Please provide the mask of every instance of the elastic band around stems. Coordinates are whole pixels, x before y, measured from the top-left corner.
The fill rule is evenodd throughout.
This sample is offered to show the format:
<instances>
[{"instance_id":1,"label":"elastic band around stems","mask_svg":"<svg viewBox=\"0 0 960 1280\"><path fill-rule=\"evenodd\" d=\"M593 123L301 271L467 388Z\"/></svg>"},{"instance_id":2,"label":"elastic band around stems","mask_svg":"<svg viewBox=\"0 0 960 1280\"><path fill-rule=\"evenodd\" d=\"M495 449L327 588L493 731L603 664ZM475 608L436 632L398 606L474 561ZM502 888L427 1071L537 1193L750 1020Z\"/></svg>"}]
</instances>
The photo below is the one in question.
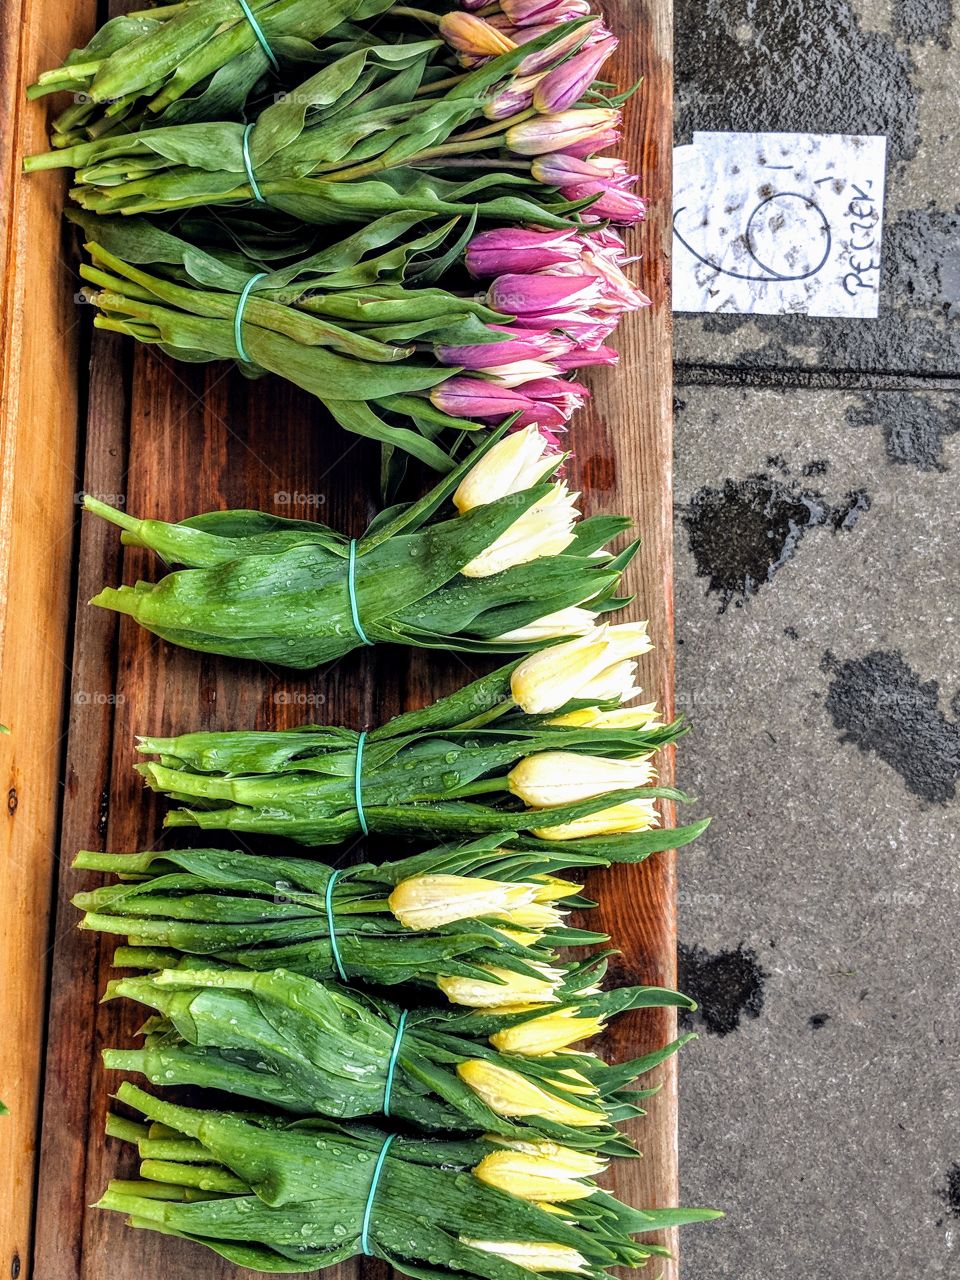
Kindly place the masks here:
<instances>
[{"instance_id":1,"label":"elastic band around stems","mask_svg":"<svg viewBox=\"0 0 960 1280\"><path fill-rule=\"evenodd\" d=\"M337 940L332 895L334 886L341 870L334 870L328 881L325 897L325 904L332 955L339 975L342 981L347 982L347 975L340 956Z\"/></svg>"},{"instance_id":2,"label":"elastic band around stems","mask_svg":"<svg viewBox=\"0 0 960 1280\"><path fill-rule=\"evenodd\" d=\"M364 747L367 734L367 730L362 730L358 737L355 762L354 779L354 798L358 816L363 835L367 837L369 833L362 801L362 764Z\"/></svg>"},{"instance_id":3,"label":"elastic band around stems","mask_svg":"<svg viewBox=\"0 0 960 1280\"><path fill-rule=\"evenodd\" d=\"M356 584L355 580L356 566L356 549L357 543L356 539L351 539L349 546L348 569L348 589L352 623L358 636L365 645L371 646L373 643L366 634L359 618L358 602L356 596Z\"/></svg>"},{"instance_id":4,"label":"elastic band around stems","mask_svg":"<svg viewBox=\"0 0 960 1280\"><path fill-rule=\"evenodd\" d=\"M394 1042L389 1061L384 1094L383 1112L384 1116L389 1117L391 1096L395 1073L401 1044L409 1011L404 1010L401 1014L398 1023Z\"/></svg>"},{"instance_id":5,"label":"elastic band around stems","mask_svg":"<svg viewBox=\"0 0 960 1280\"><path fill-rule=\"evenodd\" d=\"M249 139L251 132L255 126L255 122L247 125L244 130L242 137L242 156L247 178L253 195L258 202L267 203L259 187L255 176L249 149Z\"/></svg>"},{"instance_id":6,"label":"elastic band around stems","mask_svg":"<svg viewBox=\"0 0 960 1280\"><path fill-rule=\"evenodd\" d=\"M280 68L278 61L264 33L247 0L237 0L257 39L271 63L275 71L279 72Z\"/></svg>"},{"instance_id":7,"label":"elastic band around stems","mask_svg":"<svg viewBox=\"0 0 960 1280\"><path fill-rule=\"evenodd\" d=\"M245 307L251 291L255 284L270 273L264 272L253 274L247 281L239 297L234 318L234 333L235 345L238 356L245 364L252 363L244 345L242 335L242 323Z\"/></svg>"},{"instance_id":8,"label":"elastic band around stems","mask_svg":"<svg viewBox=\"0 0 960 1280\"><path fill-rule=\"evenodd\" d=\"M369 1246L369 1230L373 1205L387 1154L396 1135L389 1135L385 1140L379 1154L373 1173L370 1187L363 1215L360 1244L363 1254L369 1257L374 1256Z\"/></svg>"}]
</instances>

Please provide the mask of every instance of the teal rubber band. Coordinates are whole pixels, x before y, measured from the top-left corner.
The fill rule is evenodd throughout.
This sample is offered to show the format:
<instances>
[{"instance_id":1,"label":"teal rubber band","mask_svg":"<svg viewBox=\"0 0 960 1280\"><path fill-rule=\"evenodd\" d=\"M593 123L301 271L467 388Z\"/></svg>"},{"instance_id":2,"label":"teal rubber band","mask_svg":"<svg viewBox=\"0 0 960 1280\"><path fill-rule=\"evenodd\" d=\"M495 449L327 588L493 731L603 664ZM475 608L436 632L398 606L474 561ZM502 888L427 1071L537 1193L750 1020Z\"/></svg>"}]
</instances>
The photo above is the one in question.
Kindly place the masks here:
<instances>
[{"instance_id":1,"label":"teal rubber band","mask_svg":"<svg viewBox=\"0 0 960 1280\"><path fill-rule=\"evenodd\" d=\"M363 1216L360 1244L364 1255L370 1257L374 1256L369 1246L369 1229L373 1205L387 1154L396 1135L389 1135L385 1140L379 1154L374 1170Z\"/></svg>"},{"instance_id":2,"label":"teal rubber band","mask_svg":"<svg viewBox=\"0 0 960 1280\"><path fill-rule=\"evenodd\" d=\"M239 297L234 318L234 336L237 353L240 360L247 364L251 363L250 358L243 343L242 332L242 323L244 311L251 291L255 284L269 273L261 272L255 274L248 279Z\"/></svg>"},{"instance_id":3,"label":"teal rubber band","mask_svg":"<svg viewBox=\"0 0 960 1280\"><path fill-rule=\"evenodd\" d=\"M279 72L280 68L278 61L247 0L237 0L244 14L252 28L257 39L270 61L275 71Z\"/></svg>"},{"instance_id":4,"label":"teal rubber band","mask_svg":"<svg viewBox=\"0 0 960 1280\"><path fill-rule=\"evenodd\" d=\"M363 752L367 731L363 730L359 734L356 753L354 776L354 793L355 803L362 832L364 836L369 834L362 801L362 766Z\"/></svg>"},{"instance_id":5,"label":"teal rubber band","mask_svg":"<svg viewBox=\"0 0 960 1280\"><path fill-rule=\"evenodd\" d=\"M352 622L358 636L364 644L369 646L373 644L366 634L360 621L356 591L355 575L356 569L356 539L351 539L349 546L348 571L348 591Z\"/></svg>"},{"instance_id":6,"label":"teal rubber band","mask_svg":"<svg viewBox=\"0 0 960 1280\"><path fill-rule=\"evenodd\" d=\"M332 955L339 975L342 981L347 982L347 975L342 962L337 941L332 896L334 886L341 870L334 870L328 881L325 897L325 904Z\"/></svg>"},{"instance_id":7,"label":"teal rubber band","mask_svg":"<svg viewBox=\"0 0 960 1280\"><path fill-rule=\"evenodd\" d=\"M252 193L257 201L261 203L267 203L256 181L249 149L249 137L252 130L255 126L255 121L245 127L242 137L242 155L247 177Z\"/></svg>"},{"instance_id":8,"label":"teal rubber band","mask_svg":"<svg viewBox=\"0 0 960 1280\"><path fill-rule=\"evenodd\" d=\"M385 1117L390 1117L390 1105L391 1095L400 1048L409 1011L403 1011L398 1022L396 1034L388 1066L383 1107L383 1113Z\"/></svg>"}]
</instances>

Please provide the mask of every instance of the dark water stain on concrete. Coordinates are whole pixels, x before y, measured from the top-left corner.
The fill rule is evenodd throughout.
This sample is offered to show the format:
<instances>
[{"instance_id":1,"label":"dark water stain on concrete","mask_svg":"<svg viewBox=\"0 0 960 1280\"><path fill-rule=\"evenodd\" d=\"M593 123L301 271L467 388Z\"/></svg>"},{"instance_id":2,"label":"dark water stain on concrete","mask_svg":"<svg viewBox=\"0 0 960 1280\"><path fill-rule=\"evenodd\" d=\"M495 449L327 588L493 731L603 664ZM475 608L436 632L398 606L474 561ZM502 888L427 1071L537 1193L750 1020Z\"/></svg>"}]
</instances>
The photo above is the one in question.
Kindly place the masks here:
<instances>
[{"instance_id":1,"label":"dark water stain on concrete","mask_svg":"<svg viewBox=\"0 0 960 1280\"><path fill-rule=\"evenodd\" d=\"M824 655L820 668L833 676L824 704L841 734L840 742L854 744L863 752L876 754L900 775L909 790L925 800L942 804L954 798L960 773L960 722L947 719L939 707L939 684L935 679L923 682L898 650L874 650L863 657L842 662L828 650Z\"/></svg>"},{"instance_id":2,"label":"dark water stain on concrete","mask_svg":"<svg viewBox=\"0 0 960 1280\"><path fill-rule=\"evenodd\" d=\"M757 952L741 943L736 949L712 953L700 947L681 944L678 949L678 980L680 989L693 998L699 1006L696 1014L682 1014L682 1021L699 1021L709 1033L724 1036L737 1029L743 1016L759 1018L764 1002L764 984L768 975L761 966Z\"/></svg>"},{"instance_id":3,"label":"dark water stain on concrete","mask_svg":"<svg viewBox=\"0 0 960 1280\"><path fill-rule=\"evenodd\" d=\"M939 1193L940 1197L948 1207L950 1212L953 1217L960 1219L960 1162L955 1162L946 1172L946 1183Z\"/></svg>"},{"instance_id":4,"label":"dark water stain on concrete","mask_svg":"<svg viewBox=\"0 0 960 1280\"><path fill-rule=\"evenodd\" d=\"M843 0L780 0L776 3L759 3L755 0L679 0L676 10L676 64L685 76L678 89L677 140L688 141L693 130L769 131L886 134L889 157L894 161L912 157L917 149L917 105L909 84L912 67L910 55L886 33L863 30L852 5Z\"/></svg>"},{"instance_id":5,"label":"dark water stain on concrete","mask_svg":"<svg viewBox=\"0 0 960 1280\"><path fill-rule=\"evenodd\" d=\"M678 513L686 529L699 576L708 577L708 590L721 596L720 613L732 602L740 607L791 558L808 530L824 525L838 532L851 530L862 512L868 510L871 502L864 491L849 492L838 506L833 506L819 493L761 472L738 480L727 478L719 489L704 485Z\"/></svg>"},{"instance_id":6,"label":"dark water stain on concrete","mask_svg":"<svg viewBox=\"0 0 960 1280\"><path fill-rule=\"evenodd\" d=\"M892 23L894 32L908 42L917 43L933 40L945 49L950 48L950 30L953 18L952 0L893 0Z\"/></svg>"},{"instance_id":7,"label":"dark water stain on concrete","mask_svg":"<svg viewBox=\"0 0 960 1280\"><path fill-rule=\"evenodd\" d=\"M817 1013L809 1017L808 1024L811 1030L817 1031L823 1028L830 1019L830 1015L826 1013Z\"/></svg>"},{"instance_id":8,"label":"dark water stain on concrete","mask_svg":"<svg viewBox=\"0 0 960 1280\"><path fill-rule=\"evenodd\" d=\"M847 408L846 421L852 427L879 427L883 434L887 456L891 463L912 466L921 471L944 471L948 469L942 460L945 440L960 431L960 397L945 395L933 397L917 392L869 392L860 396L859 404Z\"/></svg>"}]
</instances>

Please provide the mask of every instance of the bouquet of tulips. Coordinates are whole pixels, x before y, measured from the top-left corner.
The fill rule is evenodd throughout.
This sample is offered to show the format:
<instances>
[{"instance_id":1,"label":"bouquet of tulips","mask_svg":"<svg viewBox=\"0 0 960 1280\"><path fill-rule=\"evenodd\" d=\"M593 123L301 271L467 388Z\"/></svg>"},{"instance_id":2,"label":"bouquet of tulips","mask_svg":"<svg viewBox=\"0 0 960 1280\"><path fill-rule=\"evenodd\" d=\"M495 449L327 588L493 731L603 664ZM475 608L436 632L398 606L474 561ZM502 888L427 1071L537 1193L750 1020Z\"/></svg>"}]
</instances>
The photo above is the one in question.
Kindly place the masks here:
<instances>
[{"instance_id":1,"label":"bouquet of tulips","mask_svg":"<svg viewBox=\"0 0 960 1280\"><path fill-rule=\"evenodd\" d=\"M347 1119L383 1114L435 1131L489 1133L512 1139L547 1139L611 1155L634 1155L631 1144L611 1126L643 1113L637 1103L650 1092L630 1090L630 1085L681 1046L681 1040L635 1061L611 1067L589 1051L507 1056L470 1032L469 1018L425 1007L407 1011L367 993L324 984L288 971L255 972L227 969L207 961L111 981L104 998L128 997L157 1012L146 1024L144 1048L103 1052L106 1068L141 1073L157 1085L188 1085L213 1088L298 1114ZM612 1011L641 1007L693 1005L678 993L655 988L632 988L580 998L563 1006L564 1034L571 1039L601 1028ZM495 1019L505 1035L521 1015L507 1013Z\"/></svg>"},{"instance_id":2,"label":"bouquet of tulips","mask_svg":"<svg viewBox=\"0 0 960 1280\"><path fill-rule=\"evenodd\" d=\"M214 512L176 524L136 519L87 496L84 506L121 527L125 544L149 547L168 562L190 566L156 583L102 590L91 602L129 615L156 634L190 648L308 668L336 658L364 643L386 642L476 652L521 650L592 629L597 614L625 603L612 595L637 543L614 558L602 545L630 525L624 517L598 517L577 523L576 495L551 477L562 461L534 426L485 444L419 502L380 516L366 535L354 543L324 525L247 511ZM431 518L451 496L455 515L442 521Z\"/></svg>"},{"instance_id":3,"label":"bouquet of tulips","mask_svg":"<svg viewBox=\"0 0 960 1280\"><path fill-rule=\"evenodd\" d=\"M664 1249L635 1242L633 1235L720 1216L713 1211L696 1209L634 1210L599 1189L593 1179L603 1168L603 1160L556 1144L424 1140L363 1128L346 1128L318 1119L291 1122L269 1115L257 1117L177 1106L124 1082L116 1097L152 1123L146 1125L111 1116L107 1133L137 1144L142 1160L139 1180L111 1182L99 1206L126 1214L130 1224L203 1243L232 1263L272 1273L304 1273L362 1254L379 1257L420 1280L469 1275L487 1280L529 1280L530 1271L569 1272L598 1278L612 1265L641 1266Z\"/></svg>"},{"instance_id":4,"label":"bouquet of tulips","mask_svg":"<svg viewBox=\"0 0 960 1280\"><path fill-rule=\"evenodd\" d=\"M593 84L617 43L598 19L575 16L555 4L555 20L524 32L522 44L477 16L458 12L436 17L437 38L408 42L359 40L290 92L266 107L252 124L226 119L123 131L27 158L27 171L64 166L76 169L75 200L97 213L140 213L216 205L259 204L313 223L363 221L387 212L418 211L433 217L464 213L557 227L578 207L591 206L591 217L635 221L643 204L629 193L635 179L619 164L589 159L618 136L619 106L627 95L611 97ZM452 79L431 80L426 70L444 40L479 66ZM576 160L539 172L535 158L556 153Z\"/></svg>"},{"instance_id":5,"label":"bouquet of tulips","mask_svg":"<svg viewBox=\"0 0 960 1280\"><path fill-rule=\"evenodd\" d=\"M228 248L192 243L137 218L130 222L73 215L96 240L86 245L92 261L81 268L87 299L97 307L96 327L121 332L187 360L239 359L246 373L274 372L317 396L343 428L414 455L434 469L447 470L462 435L512 416L519 425L539 424L546 433L559 432L590 393L567 375L581 367L616 363L617 355L605 343L623 315L649 302L625 276L626 251L612 230L546 232L506 227L471 235L472 219L445 245L455 223L403 240L421 214L388 215L325 249L277 268L238 255L236 241ZM493 278L481 298L453 292L433 282L465 248L466 266L476 278Z\"/></svg>"},{"instance_id":6,"label":"bouquet of tulips","mask_svg":"<svg viewBox=\"0 0 960 1280\"><path fill-rule=\"evenodd\" d=\"M82 927L126 936L132 948L119 958L140 968L176 960L176 953L216 958L220 963L265 971L281 968L318 979L357 979L386 986L412 982L443 992L452 1003L482 1009L510 1005L549 1006L595 982L596 965L556 966L556 949L606 941L605 936L566 925L566 909L584 904L578 885L556 876L565 868L641 861L652 852L689 843L705 828L703 821L675 831L656 831L555 845L525 837L485 839L452 849L444 847L391 862L336 869L317 861L212 849L191 849L128 855L80 853L77 868L115 872L123 881L76 895L73 903L85 912Z\"/></svg>"},{"instance_id":7,"label":"bouquet of tulips","mask_svg":"<svg viewBox=\"0 0 960 1280\"><path fill-rule=\"evenodd\" d=\"M653 704L629 709L619 705L635 695L633 657L650 649L645 623L597 626L581 637L543 649L472 683L420 711L400 715L368 733L331 726L308 726L288 731L204 732L138 739L139 751L159 758L136 766L150 787L184 806L168 813L165 824L285 836L313 845L335 843L364 832L394 835L429 832L442 838L525 831L549 841L648 830L658 825L655 799L685 800L681 791L656 787L651 755L684 732L681 723L659 724Z\"/></svg>"}]
</instances>

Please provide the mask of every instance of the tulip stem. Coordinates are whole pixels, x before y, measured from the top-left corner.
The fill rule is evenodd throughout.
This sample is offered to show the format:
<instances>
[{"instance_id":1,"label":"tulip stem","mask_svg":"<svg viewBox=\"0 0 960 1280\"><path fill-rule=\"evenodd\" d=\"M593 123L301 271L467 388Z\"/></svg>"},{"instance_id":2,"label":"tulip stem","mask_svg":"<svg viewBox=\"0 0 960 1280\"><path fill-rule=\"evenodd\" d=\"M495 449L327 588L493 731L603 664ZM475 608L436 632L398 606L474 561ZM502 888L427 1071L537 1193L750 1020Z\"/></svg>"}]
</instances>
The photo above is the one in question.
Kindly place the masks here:
<instances>
[{"instance_id":1,"label":"tulip stem","mask_svg":"<svg viewBox=\"0 0 960 1280\"><path fill-rule=\"evenodd\" d=\"M430 94L438 90L454 87L463 81L468 73L463 73L425 84L415 91L413 96L415 99Z\"/></svg>"},{"instance_id":2,"label":"tulip stem","mask_svg":"<svg viewBox=\"0 0 960 1280\"><path fill-rule=\"evenodd\" d=\"M504 791L508 789L508 780L506 776L485 779L453 789L445 795L444 799L456 799Z\"/></svg>"},{"instance_id":3,"label":"tulip stem","mask_svg":"<svg viewBox=\"0 0 960 1280\"><path fill-rule=\"evenodd\" d=\"M516 708L516 704L513 699L505 699L492 707L469 720L463 722L458 728L465 730L480 728L492 722Z\"/></svg>"}]
</instances>

